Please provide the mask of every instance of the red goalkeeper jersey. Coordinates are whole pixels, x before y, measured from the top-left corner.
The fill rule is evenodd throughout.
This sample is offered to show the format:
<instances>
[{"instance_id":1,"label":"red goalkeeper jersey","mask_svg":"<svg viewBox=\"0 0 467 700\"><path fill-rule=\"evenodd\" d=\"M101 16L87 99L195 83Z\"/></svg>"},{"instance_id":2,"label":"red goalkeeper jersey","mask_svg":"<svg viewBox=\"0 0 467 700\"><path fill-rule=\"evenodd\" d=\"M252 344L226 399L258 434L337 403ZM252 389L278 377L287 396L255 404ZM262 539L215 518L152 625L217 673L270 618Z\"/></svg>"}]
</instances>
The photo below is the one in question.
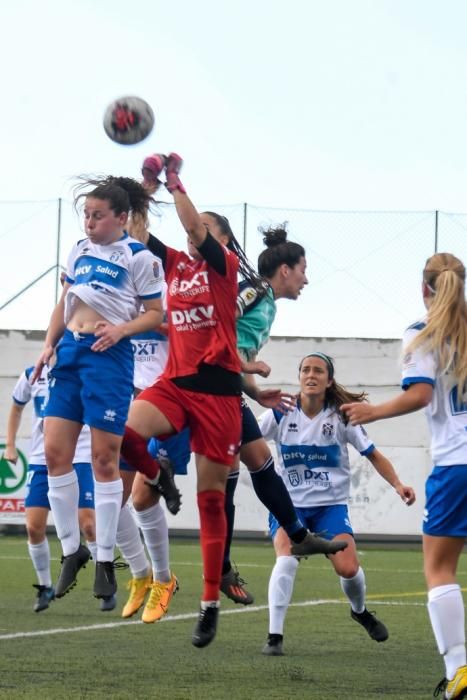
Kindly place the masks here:
<instances>
[{"instance_id":1,"label":"red goalkeeper jersey","mask_svg":"<svg viewBox=\"0 0 467 700\"><path fill-rule=\"evenodd\" d=\"M222 246L226 267L225 275L220 274L204 260L194 260L184 252L167 247L164 267L167 285L167 311L169 323L169 356L163 376L170 379L197 374L201 364L214 365L233 372L240 372L240 364L236 344L236 302L238 287L237 275L239 264L237 256L226 248Z\"/></svg>"}]
</instances>

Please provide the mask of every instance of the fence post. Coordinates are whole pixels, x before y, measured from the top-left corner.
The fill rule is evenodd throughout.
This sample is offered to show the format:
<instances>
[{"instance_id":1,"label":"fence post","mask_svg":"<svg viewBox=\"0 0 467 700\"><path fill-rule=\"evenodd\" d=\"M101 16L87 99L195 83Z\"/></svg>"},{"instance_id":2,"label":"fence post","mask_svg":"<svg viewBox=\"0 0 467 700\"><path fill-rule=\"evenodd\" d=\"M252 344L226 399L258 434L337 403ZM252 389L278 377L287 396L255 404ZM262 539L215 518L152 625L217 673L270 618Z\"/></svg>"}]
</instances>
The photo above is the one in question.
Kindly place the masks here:
<instances>
[{"instance_id":1,"label":"fence post","mask_svg":"<svg viewBox=\"0 0 467 700\"><path fill-rule=\"evenodd\" d=\"M243 249L246 254L246 248L247 228L247 203L244 203L243 208Z\"/></svg>"},{"instance_id":2,"label":"fence post","mask_svg":"<svg viewBox=\"0 0 467 700\"><path fill-rule=\"evenodd\" d=\"M56 255L55 284L55 305L57 304L59 296L60 278L60 249L61 227L61 211L62 199L58 198L57 225L57 232Z\"/></svg>"},{"instance_id":3,"label":"fence post","mask_svg":"<svg viewBox=\"0 0 467 700\"><path fill-rule=\"evenodd\" d=\"M438 218L439 212L437 209L435 212L435 230L434 249L434 250L435 255L438 251Z\"/></svg>"}]
</instances>

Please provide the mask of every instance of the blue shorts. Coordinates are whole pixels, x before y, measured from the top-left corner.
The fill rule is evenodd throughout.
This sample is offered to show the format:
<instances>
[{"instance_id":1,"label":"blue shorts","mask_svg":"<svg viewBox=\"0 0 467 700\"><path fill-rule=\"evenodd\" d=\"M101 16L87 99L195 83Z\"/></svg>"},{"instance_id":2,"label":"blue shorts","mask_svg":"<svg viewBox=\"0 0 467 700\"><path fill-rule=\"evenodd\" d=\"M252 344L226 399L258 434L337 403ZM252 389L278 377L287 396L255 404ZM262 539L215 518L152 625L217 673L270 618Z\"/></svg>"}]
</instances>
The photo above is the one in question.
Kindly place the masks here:
<instances>
[{"instance_id":1,"label":"blue shorts","mask_svg":"<svg viewBox=\"0 0 467 700\"><path fill-rule=\"evenodd\" d=\"M57 349L57 361L49 375L49 397L44 408L44 416L63 418L118 435L123 435L133 389L133 353L130 339L124 339L104 352L94 352L90 348L97 339L93 334L75 334L66 329Z\"/></svg>"},{"instance_id":2,"label":"blue shorts","mask_svg":"<svg viewBox=\"0 0 467 700\"><path fill-rule=\"evenodd\" d=\"M124 459L120 453L119 462L119 470L121 471L137 473L137 470L130 466Z\"/></svg>"},{"instance_id":3,"label":"blue shorts","mask_svg":"<svg viewBox=\"0 0 467 700\"><path fill-rule=\"evenodd\" d=\"M29 465L27 477L25 505L25 508L38 507L45 508L50 510L50 506L48 498L48 475L46 465ZM79 493L79 508L87 508L94 509L94 484L92 468L90 463L75 463L73 466L78 475Z\"/></svg>"},{"instance_id":4,"label":"blue shorts","mask_svg":"<svg viewBox=\"0 0 467 700\"><path fill-rule=\"evenodd\" d=\"M242 397L241 404L242 430L241 437L241 445L244 445L259 439L263 437L257 421L252 411L243 398Z\"/></svg>"},{"instance_id":5,"label":"blue shorts","mask_svg":"<svg viewBox=\"0 0 467 700\"><path fill-rule=\"evenodd\" d=\"M353 536L353 532L349 518L347 505L337 505L321 506L309 508L301 508L295 507L295 511L302 524L309 530L319 534L325 539L332 540L336 535L347 533ZM270 512L269 517L269 533L273 539L280 526L275 517Z\"/></svg>"},{"instance_id":6,"label":"blue shorts","mask_svg":"<svg viewBox=\"0 0 467 700\"><path fill-rule=\"evenodd\" d=\"M184 428L181 432L162 441L155 438L151 439L148 446L148 451L156 459L159 452L164 456L168 457L172 464L175 475L187 475L187 466L190 460L191 455L190 444L190 432L188 428Z\"/></svg>"},{"instance_id":7,"label":"blue shorts","mask_svg":"<svg viewBox=\"0 0 467 700\"><path fill-rule=\"evenodd\" d=\"M427 480L425 486L426 502L423 521L423 534L436 536L467 537L467 465L455 465L453 466L435 466Z\"/></svg>"},{"instance_id":8,"label":"blue shorts","mask_svg":"<svg viewBox=\"0 0 467 700\"><path fill-rule=\"evenodd\" d=\"M162 441L156 438L151 438L148 444L148 451L152 457L156 458L159 452L170 459L175 474L180 475L187 475L187 466L191 458L190 441L190 433L189 428L185 428L181 432L171 436ZM120 460L119 469L122 471L135 472L138 471L132 467L120 455Z\"/></svg>"}]
</instances>

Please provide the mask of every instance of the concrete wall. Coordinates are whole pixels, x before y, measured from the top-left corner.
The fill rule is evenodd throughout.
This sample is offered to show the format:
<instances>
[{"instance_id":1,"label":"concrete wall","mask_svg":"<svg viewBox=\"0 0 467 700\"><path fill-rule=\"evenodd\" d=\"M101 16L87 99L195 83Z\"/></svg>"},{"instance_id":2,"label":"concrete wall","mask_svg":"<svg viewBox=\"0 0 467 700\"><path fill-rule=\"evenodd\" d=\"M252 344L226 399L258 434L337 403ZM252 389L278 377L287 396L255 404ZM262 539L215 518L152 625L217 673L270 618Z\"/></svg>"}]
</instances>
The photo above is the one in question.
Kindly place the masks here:
<instances>
[{"instance_id":1,"label":"concrete wall","mask_svg":"<svg viewBox=\"0 0 467 700\"><path fill-rule=\"evenodd\" d=\"M375 535L416 535L420 533L424 499L423 486L430 469L429 440L425 419L422 413L370 425L368 430L377 447L393 462L402 480L416 488L418 499L414 506L407 508L388 485L379 477L368 462L350 448L353 468L351 499L351 519L356 533ZM267 386L280 386L285 390L295 390L298 364L303 356L314 350L326 352L335 359L337 381L351 389L368 391L372 402L379 402L387 399L399 392L399 366L400 340L277 337L272 338L261 354L261 358L272 366L272 372L269 378L260 382ZM11 391L20 372L35 361L41 350L44 334L40 332L14 331L0 330L0 443L4 442L6 422L11 399ZM249 476L243 469L236 495L237 511L236 526L239 531L265 532L268 515L253 493ZM168 515L170 528L185 530L199 527L195 495L195 469L191 465L189 477L180 477L178 482L183 494L183 508L176 517ZM29 409L26 410L19 437L23 446L29 434ZM252 408L257 414L263 409L252 403Z\"/></svg>"},{"instance_id":2,"label":"concrete wall","mask_svg":"<svg viewBox=\"0 0 467 700\"><path fill-rule=\"evenodd\" d=\"M27 331L5 330L0 329L0 442L2 442L5 432L8 413L11 403L11 394L19 375L25 368L34 364L42 349L45 333L40 331ZM28 438L30 434L29 426L30 406L27 405L19 434L19 438Z\"/></svg>"}]
</instances>

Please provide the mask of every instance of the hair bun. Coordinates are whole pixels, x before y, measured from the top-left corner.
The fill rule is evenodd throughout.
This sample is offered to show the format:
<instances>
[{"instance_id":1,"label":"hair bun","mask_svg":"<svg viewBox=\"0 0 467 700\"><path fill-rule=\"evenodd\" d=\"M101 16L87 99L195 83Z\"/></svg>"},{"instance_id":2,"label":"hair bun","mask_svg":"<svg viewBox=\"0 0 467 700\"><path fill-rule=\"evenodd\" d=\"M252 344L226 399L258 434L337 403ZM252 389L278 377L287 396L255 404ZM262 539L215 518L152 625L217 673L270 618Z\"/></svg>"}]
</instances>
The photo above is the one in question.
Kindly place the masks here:
<instances>
[{"instance_id":1,"label":"hair bun","mask_svg":"<svg viewBox=\"0 0 467 700\"><path fill-rule=\"evenodd\" d=\"M287 240L287 227L286 229L287 222L284 223L275 227L270 227L266 229L262 227L259 227L259 231L263 234L263 243L268 247L273 247L279 245L283 243Z\"/></svg>"}]
</instances>

